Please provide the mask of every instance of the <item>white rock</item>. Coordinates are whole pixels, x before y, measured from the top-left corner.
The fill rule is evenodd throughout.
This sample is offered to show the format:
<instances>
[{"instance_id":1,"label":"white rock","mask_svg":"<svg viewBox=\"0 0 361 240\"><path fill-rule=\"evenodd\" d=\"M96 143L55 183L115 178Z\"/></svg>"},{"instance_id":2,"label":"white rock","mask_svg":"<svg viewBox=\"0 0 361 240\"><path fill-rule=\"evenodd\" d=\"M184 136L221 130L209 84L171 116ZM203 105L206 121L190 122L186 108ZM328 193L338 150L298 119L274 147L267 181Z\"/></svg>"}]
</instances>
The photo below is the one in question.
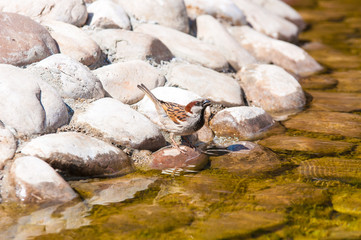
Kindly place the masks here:
<instances>
[{"instance_id":1,"label":"white rock","mask_svg":"<svg viewBox=\"0 0 361 240\"><path fill-rule=\"evenodd\" d=\"M276 15L277 15L290 21L298 26L300 30L303 30L306 26L306 24L300 14L290 6L283 1L279 0L250 0L253 2Z\"/></svg>"},{"instance_id":2,"label":"white rock","mask_svg":"<svg viewBox=\"0 0 361 240\"><path fill-rule=\"evenodd\" d=\"M298 32L298 27L294 24L270 12L258 5L247 0L233 0L236 5L243 11L246 16L247 21L249 22L254 29L271 37L277 39L288 41L293 41L297 38Z\"/></svg>"},{"instance_id":3,"label":"white rock","mask_svg":"<svg viewBox=\"0 0 361 240\"><path fill-rule=\"evenodd\" d=\"M201 98L200 96L190 91L178 88L172 87L159 87L150 91L159 99L165 101L177 103L182 105L186 105L190 102L195 100ZM159 120L157 112L153 102L146 96L140 101L136 104L137 110L141 113L148 117L151 121L159 126L163 126Z\"/></svg>"},{"instance_id":4,"label":"white rock","mask_svg":"<svg viewBox=\"0 0 361 240\"><path fill-rule=\"evenodd\" d=\"M34 139L25 145L21 151L24 154L37 157L45 161L55 168L59 169L69 174L77 176L104 176L125 174L131 172L133 169L131 162L125 153L119 149L107 143L92 137L87 136L83 134L74 132L64 132L60 133L44 135Z\"/></svg>"},{"instance_id":5,"label":"white rock","mask_svg":"<svg viewBox=\"0 0 361 240\"><path fill-rule=\"evenodd\" d=\"M133 148L155 150L165 145L165 141L159 129L151 121L141 114L119 101L111 98L104 98L91 103L84 112L75 112L74 116L72 120L74 125L78 126L98 132L105 138L117 144L128 146Z\"/></svg>"},{"instance_id":6,"label":"white rock","mask_svg":"<svg viewBox=\"0 0 361 240\"><path fill-rule=\"evenodd\" d=\"M204 67L196 65L190 64L174 64L170 69L167 75L167 86L177 86L184 89L191 91L202 97L210 100L213 102L222 104L226 106L235 106L244 105L242 95L241 88L237 81L231 77L226 75Z\"/></svg>"},{"instance_id":7,"label":"white rock","mask_svg":"<svg viewBox=\"0 0 361 240\"><path fill-rule=\"evenodd\" d=\"M147 34L136 32L124 30L116 29L104 29L106 30L88 32L91 36L98 44L101 48L103 52L107 54L107 57L110 62L117 62L133 60L153 60L158 63L162 61L167 61L171 60L173 56L169 49L158 39Z\"/></svg>"},{"instance_id":8,"label":"white rock","mask_svg":"<svg viewBox=\"0 0 361 240\"><path fill-rule=\"evenodd\" d=\"M78 196L59 174L44 161L38 158L30 156L25 156L16 159L11 166L4 181L4 184L1 190L2 195L5 200L13 200L17 199L23 202L28 203L60 202L67 202Z\"/></svg>"},{"instance_id":9,"label":"white rock","mask_svg":"<svg viewBox=\"0 0 361 240\"><path fill-rule=\"evenodd\" d=\"M282 68L274 65L263 64L250 65L244 68L237 73L237 77L240 79L240 83L244 91L248 101L251 106L261 107L262 108L278 120L285 119L287 115L296 113L300 111L304 108L306 102L304 93L300 85L296 79Z\"/></svg>"},{"instance_id":10,"label":"white rock","mask_svg":"<svg viewBox=\"0 0 361 240\"><path fill-rule=\"evenodd\" d=\"M101 49L94 40L82 30L70 24L58 21L46 21L41 23L49 30L51 35L57 42L59 46L60 52L71 57L85 65L90 66L95 65L100 58L101 54Z\"/></svg>"},{"instance_id":11,"label":"white rock","mask_svg":"<svg viewBox=\"0 0 361 240\"><path fill-rule=\"evenodd\" d=\"M246 64L256 63L256 59L234 39L232 35L219 23L216 19L209 15L204 15L197 17L197 38L205 42L215 46L215 48L219 50L227 60L232 67L237 71L243 66L248 65Z\"/></svg>"},{"instance_id":12,"label":"white rock","mask_svg":"<svg viewBox=\"0 0 361 240\"><path fill-rule=\"evenodd\" d=\"M253 140L261 138L268 129L273 126L274 122L271 116L262 109L263 108L242 106L240 107L234 107L225 109L217 113L212 119L210 123L210 127L215 133L217 137L234 137L243 140Z\"/></svg>"},{"instance_id":13,"label":"white rock","mask_svg":"<svg viewBox=\"0 0 361 240\"><path fill-rule=\"evenodd\" d=\"M128 15L120 5L115 3L110 0L99 0L90 4L87 8L89 15L87 22L90 26L93 26L101 28L112 28L131 29L130 21Z\"/></svg>"},{"instance_id":14,"label":"white rock","mask_svg":"<svg viewBox=\"0 0 361 240\"><path fill-rule=\"evenodd\" d=\"M283 41L271 38L247 26L242 26L240 27L230 27L229 31L239 43L241 45L256 57L260 61L268 63L273 63L299 76L307 76L315 73L323 69L308 53L301 48L293 44Z\"/></svg>"},{"instance_id":15,"label":"white rock","mask_svg":"<svg viewBox=\"0 0 361 240\"><path fill-rule=\"evenodd\" d=\"M185 60L191 63L198 64L215 70L220 71L224 70L228 68L227 60L223 57L222 53L217 50L211 45L203 42L196 38L189 35L173 29L157 25L149 24L142 24L134 30L136 31L145 33L153 36L159 39L168 47L175 57Z\"/></svg>"},{"instance_id":16,"label":"white rock","mask_svg":"<svg viewBox=\"0 0 361 240\"><path fill-rule=\"evenodd\" d=\"M17 143L15 138L11 131L3 125L0 120L0 170L3 169L6 160L12 159L14 155L17 148Z\"/></svg>"},{"instance_id":17,"label":"white rock","mask_svg":"<svg viewBox=\"0 0 361 240\"><path fill-rule=\"evenodd\" d=\"M104 97L104 90L101 83L91 71L84 65L64 54L55 54L27 68L29 71L36 73L45 81L55 88L63 98L68 98L77 99L81 98L86 99L98 99Z\"/></svg>"},{"instance_id":18,"label":"white rock","mask_svg":"<svg viewBox=\"0 0 361 240\"><path fill-rule=\"evenodd\" d=\"M38 21L41 20L55 20L64 22L78 26L82 26L85 22L87 18L87 12L86 7L83 0L13 0L9 1L5 0L0 0L0 11L7 12L12 12L17 13L28 16Z\"/></svg>"},{"instance_id":19,"label":"white rock","mask_svg":"<svg viewBox=\"0 0 361 240\"><path fill-rule=\"evenodd\" d=\"M161 74L159 70L153 67L149 64L140 60L131 61L122 63L116 63L99 68L92 72L99 78L103 85L107 93L112 97L119 100L124 103L128 104L132 104L139 101L145 95L142 91L137 88L137 85L142 83L146 85L148 88L152 89L156 87L164 85L165 79Z\"/></svg>"},{"instance_id":20,"label":"white rock","mask_svg":"<svg viewBox=\"0 0 361 240\"><path fill-rule=\"evenodd\" d=\"M13 127L20 134L27 134L42 133L52 131L68 122L68 114L66 106L60 97L52 87L35 75L26 70L15 67L11 65L0 64L0 120L6 125Z\"/></svg>"},{"instance_id":21,"label":"white rock","mask_svg":"<svg viewBox=\"0 0 361 240\"><path fill-rule=\"evenodd\" d=\"M132 17L142 22L148 22L157 23L164 26L176 29L183 32L188 33L189 29L188 18L185 5L183 0L162 0L158 1L150 0L113 0L118 3L123 7L130 17Z\"/></svg>"},{"instance_id":22,"label":"white rock","mask_svg":"<svg viewBox=\"0 0 361 240\"><path fill-rule=\"evenodd\" d=\"M193 19L200 15L207 14L212 16L218 19L218 20L227 22L233 25L246 25L246 19L244 13L234 4L232 0L185 0L185 2L187 9L188 16Z\"/></svg>"}]
</instances>

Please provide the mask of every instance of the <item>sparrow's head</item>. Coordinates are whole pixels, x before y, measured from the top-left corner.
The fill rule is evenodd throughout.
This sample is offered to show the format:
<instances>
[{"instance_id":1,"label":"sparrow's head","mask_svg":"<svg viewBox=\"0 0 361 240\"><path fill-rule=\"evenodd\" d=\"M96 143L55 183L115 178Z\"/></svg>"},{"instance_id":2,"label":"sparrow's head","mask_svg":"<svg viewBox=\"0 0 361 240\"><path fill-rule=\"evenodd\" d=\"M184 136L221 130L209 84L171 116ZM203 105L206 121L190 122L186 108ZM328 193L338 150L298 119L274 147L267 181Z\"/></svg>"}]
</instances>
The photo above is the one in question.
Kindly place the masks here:
<instances>
[{"instance_id":1,"label":"sparrow's head","mask_svg":"<svg viewBox=\"0 0 361 240\"><path fill-rule=\"evenodd\" d=\"M191 102L186 105L185 110L190 113L193 114L200 114L206 107L211 105L211 101L210 101L206 99L202 99L200 100L196 100Z\"/></svg>"}]
</instances>

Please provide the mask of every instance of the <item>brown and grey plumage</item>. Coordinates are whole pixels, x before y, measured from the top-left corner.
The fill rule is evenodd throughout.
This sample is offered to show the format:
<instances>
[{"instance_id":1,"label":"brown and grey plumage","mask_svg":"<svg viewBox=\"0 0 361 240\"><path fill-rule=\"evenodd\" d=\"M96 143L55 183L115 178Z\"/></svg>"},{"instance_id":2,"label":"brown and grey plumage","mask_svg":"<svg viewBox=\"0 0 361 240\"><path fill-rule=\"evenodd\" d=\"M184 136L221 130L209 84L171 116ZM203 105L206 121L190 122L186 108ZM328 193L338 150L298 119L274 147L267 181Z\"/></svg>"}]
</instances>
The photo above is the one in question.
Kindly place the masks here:
<instances>
[{"instance_id":1,"label":"brown and grey plumage","mask_svg":"<svg viewBox=\"0 0 361 240\"><path fill-rule=\"evenodd\" d=\"M143 84L141 84L136 86L140 89L151 99L155 106L159 117L159 119L162 124L162 129L167 131L171 133L171 139L174 145L179 148L175 142L173 138L173 134L181 135L182 136L189 135L199 130L204 124L204 114L206 107L210 105L210 101L206 99L196 100L189 103L185 106L176 103L163 101L155 97L153 93Z\"/></svg>"}]
</instances>

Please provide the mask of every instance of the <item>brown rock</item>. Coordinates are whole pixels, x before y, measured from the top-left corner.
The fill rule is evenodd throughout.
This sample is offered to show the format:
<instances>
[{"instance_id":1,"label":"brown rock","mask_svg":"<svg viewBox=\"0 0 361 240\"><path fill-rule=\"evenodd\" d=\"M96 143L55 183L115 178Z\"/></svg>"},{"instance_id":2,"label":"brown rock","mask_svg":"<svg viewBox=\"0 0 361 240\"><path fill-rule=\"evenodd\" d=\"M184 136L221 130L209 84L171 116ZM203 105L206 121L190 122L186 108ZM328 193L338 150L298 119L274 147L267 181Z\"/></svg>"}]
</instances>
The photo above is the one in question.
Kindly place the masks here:
<instances>
[{"instance_id":1,"label":"brown rock","mask_svg":"<svg viewBox=\"0 0 361 240\"><path fill-rule=\"evenodd\" d=\"M19 66L30 64L34 62L39 61L51 55L59 52L56 43L45 28L28 17L13 13L0 12L0 63L4 63Z\"/></svg>"},{"instance_id":2,"label":"brown rock","mask_svg":"<svg viewBox=\"0 0 361 240\"><path fill-rule=\"evenodd\" d=\"M304 78L299 79L299 81L303 89L317 90L330 89L335 87L338 86L338 80L330 76L326 75L314 75L316 76L311 76Z\"/></svg>"},{"instance_id":3,"label":"brown rock","mask_svg":"<svg viewBox=\"0 0 361 240\"><path fill-rule=\"evenodd\" d=\"M355 145L351 143L338 141L334 141L322 140L311 138L299 136L294 136L276 135L262 140L258 143L269 148L275 151L296 151L305 152L308 154L312 154L320 156L343 154L351 151Z\"/></svg>"},{"instance_id":4,"label":"brown rock","mask_svg":"<svg viewBox=\"0 0 361 240\"><path fill-rule=\"evenodd\" d=\"M217 113L212 119L210 123L211 129L215 132L216 136L221 137L232 137L237 138L241 140L251 140L258 139L263 136L267 129L273 126L274 122L271 116L262 109L257 107L249 107L243 106L241 107L234 107L225 109Z\"/></svg>"},{"instance_id":5,"label":"brown rock","mask_svg":"<svg viewBox=\"0 0 361 240\"><path fill-rule=\"evenodd\" d=\"M238 175L248 175L255 176L260 174L274 171L281 168L281 163L277 155L271 151L261 146L251 142L246 142L242 141L233 143L232 147L237 149L237 144L246 147L247 149L236 150L229 153L225 155L219 156L210 156L211 168L227 170L229 172L234 173ZM224 145L219 147L231 147Z\"/></svg>"},{"instance_id":6,"label":"brown rock","mask_svg":"<svg viewBox=\"0 0 361 240\"><path fill-rule=\"evenodd\" d=\"M359 111L361 108L361 93L345 93L331 92L311 91L307 92L312 95L313 99L311 103L311 110L324 111L347 112Z\"/></svg>"}]
</instances>

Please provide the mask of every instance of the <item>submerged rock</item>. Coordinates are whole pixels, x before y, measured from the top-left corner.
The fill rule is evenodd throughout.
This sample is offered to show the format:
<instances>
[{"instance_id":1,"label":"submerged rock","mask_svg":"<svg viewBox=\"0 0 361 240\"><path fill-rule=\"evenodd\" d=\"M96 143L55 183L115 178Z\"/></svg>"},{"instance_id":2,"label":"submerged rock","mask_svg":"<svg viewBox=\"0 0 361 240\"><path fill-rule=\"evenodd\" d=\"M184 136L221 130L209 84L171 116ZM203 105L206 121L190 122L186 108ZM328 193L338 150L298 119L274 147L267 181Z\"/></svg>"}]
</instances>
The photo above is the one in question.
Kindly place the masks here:
<instances>
[{"instance_id":1,"label":"submerged rock","mask_svg":"<svg viewBox=\"0 0 361 240\"><path fill-rule=\"evenodd\" d=\"M220 156L210 156L211 168L227 170L229 172L234 173L238 175L247 175L256 176L260 174L274 171L281 168L281 162L276 154L269 150L261 146L251 142L240 141L242 142L236 142L233 146L238 144L243 146L246 148L240 148L240 150L231 151L230 150L228 154ZM228 147L226 146L219 146L222 147Z\"/></svg>"},{"instance_id":2,"label":"submerged rock","mask_svg":"<svg viewBox=\"0 0 361 240\"><path fill-rule=\"evenodd\" d=\"M267 113L261 108L255 107L249 107L243 106L241 107L237 107L227 108L217 113L212 119L210 123L211 129L215 132L216 136L221 137L230 137L237 138L241 140L252 140L261 138L269 128L273 126L274 122L271 116Z\"/></svg>"},{"instance_id":3,"label":"submerged rock","mask_svg":"<svg viewBox=\"0 0 361 240\"><path fill-rule=\"evenodd\" d=\"M300 136L294 136L276 135L259 141L259 145L260 144L269 148L275 151L294 151L303 152L307 154L310 154L318 156L326 156L342 154L352 151L355 145L351 143L346 142L336 141L323 140L311 138Z\"/></svg>"},{"instance_id":4,"label":"submerged rock","mask_svg":"<svg viewBox=\"0 0 361 240\"><path fill-rule=\"evenodd\" d=\"M325 111L346 112L350 112L359 111L361 108L361 93L348 93L332 92L310 91L308 93L312 95L313 99L311 103L311 108L309 109L320 111Z\"/></svg>"},{"instance_id":5,"label":"submerged rock","mask_svg":"<svg viewBox=\"0 0 361 240\"><path fill-rule=\"evenodd\" d=\"M7 173L1 190L1 194L4 200L7 201L17 200L26 203L57 203L70 201L78 196L59 174L45 162L38 158L30 156L26 156L24 157L20 157L15 160L9 169Z\"/></svg>"},{"instance_id":6,"label":"submerged rock","mask_svg":"<svg viewBox=\"0 0 361 240\"><path fill-rule=\"evenodd\" d=\"M333 158L329 158L325 157L317 159L312 159L305 161L301 162L300 166L298 167L298 171L301 176L311 179L336 180L343 182L354 184L358 184L361 183L361 159L351 159Z\"/></svg>"},{"instance_id":7,"label":"submerged rock","mask_svg":"<svg viewBox=\"0 0 361 240\"><path fill-rule=\"evenodd\" d=\"M134 170L132 165L126 154L121 150L103 141L75 132L63 132L61 133L45 135L34 139L25 145L21 151L24 154L34 156L44 160L54 168L56 168L71 175L80 176L109 176L126 174Z\"/></svg>"},{"instance_id":8,"label":"submerged rock","mask_svg":"<svg viewBox=\"0 0 361 240\"><path fill-rule=\"evenodd\" d=\"M343 191L339 192L332 196L332 203L333 207L337 212L359 216L361 215L361 191L358 189L351 189L348 191Z\"/></svg>"}]
</instances>

